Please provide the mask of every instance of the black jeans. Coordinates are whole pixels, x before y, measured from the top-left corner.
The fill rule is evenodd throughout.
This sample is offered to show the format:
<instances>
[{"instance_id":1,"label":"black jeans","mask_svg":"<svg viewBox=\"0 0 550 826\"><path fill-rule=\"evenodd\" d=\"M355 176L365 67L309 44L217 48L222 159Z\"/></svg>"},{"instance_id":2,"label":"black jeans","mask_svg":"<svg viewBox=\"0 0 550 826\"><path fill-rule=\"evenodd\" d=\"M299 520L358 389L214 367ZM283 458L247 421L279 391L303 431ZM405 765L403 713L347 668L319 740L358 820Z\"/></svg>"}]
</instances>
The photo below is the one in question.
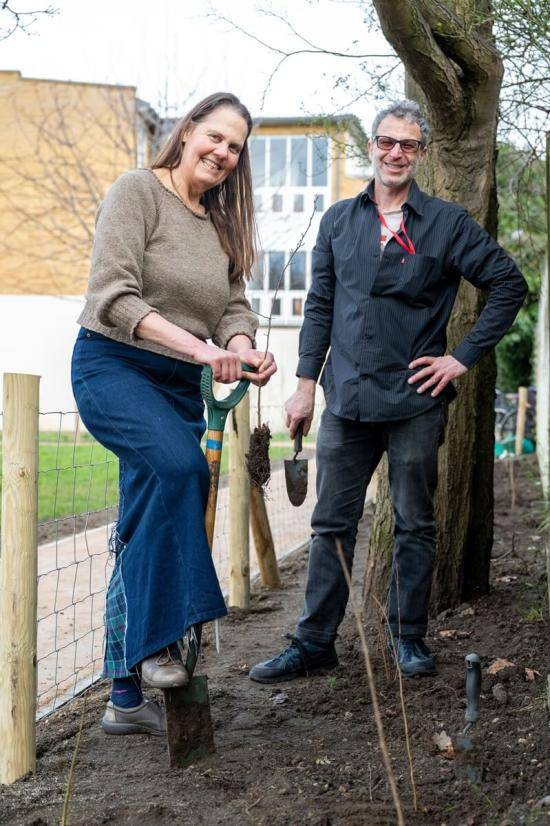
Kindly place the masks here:
<instances>
[{"instance_id":1,"label":"black jeans","mask_svg":"<svg viewBox=\"0 0 550 826\"><path fill-rule=\"evenodd\" d=\"M385 450L388 454L390 490L395 518L393 565L388 602L388 617L393 634L404 636L424 636L427 628L427 614L436 539L433 498L437 484L437 453L443 439L446 417L446 402L441 402L422 414L410 419L386 422L358 422L337 417L327 409L323 412L317 443L317 503L312 516L312 532L304 610L296 629L297 638L316 643L332 642L345 613L349 592L335 547L334 536L340 537L350 573L352 568L358 523L362 516L367 486Z\"/></svg>"}]
</instances>

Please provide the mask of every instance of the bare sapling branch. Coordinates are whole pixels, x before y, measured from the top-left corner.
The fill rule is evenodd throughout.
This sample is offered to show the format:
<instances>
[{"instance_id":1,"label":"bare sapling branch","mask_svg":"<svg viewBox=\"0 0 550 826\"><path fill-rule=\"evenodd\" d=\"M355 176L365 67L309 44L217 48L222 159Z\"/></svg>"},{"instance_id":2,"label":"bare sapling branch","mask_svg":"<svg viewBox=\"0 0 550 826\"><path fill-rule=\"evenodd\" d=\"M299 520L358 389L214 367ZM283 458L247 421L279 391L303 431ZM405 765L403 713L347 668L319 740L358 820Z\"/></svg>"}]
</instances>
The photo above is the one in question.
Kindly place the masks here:
<instances>
[{"instance_id":1,"label":"bare sapling branch","mask_svg":"<svg viewBox=\"0 0 550 826\"><path fill-rule=\"evenodd\" d=\"M414 773L412 753L406 709L404 697L402 674L398 666L398 656L394 636L391 630L387 613L375 595L374 599L386 630L387 636L391 645L398 678L401 709L403 719L409 769L409 776L413 801L414 810L418 811L417 800L417 795L414 777ZM398 608L399 616L400 618L400 613Z\"/></svg>"},{"instance_id":2,"label":"bare sapling branch","mask_svg":"<svg viewBox=\"0 0 550 826\"><path fill-rule=\"evenodd\" d=\"M378 701L368 644L361 619L361 615L353 594L350 574L345 558L341 541L339 537L335 537L336 548L340 562L349 591L349 596L365 661L366 670L374 717L377 729L379 745L395 808L397 817L398 826L405 826L405 822L398 790L387 747Z\"/></svg>"}]
</instances>

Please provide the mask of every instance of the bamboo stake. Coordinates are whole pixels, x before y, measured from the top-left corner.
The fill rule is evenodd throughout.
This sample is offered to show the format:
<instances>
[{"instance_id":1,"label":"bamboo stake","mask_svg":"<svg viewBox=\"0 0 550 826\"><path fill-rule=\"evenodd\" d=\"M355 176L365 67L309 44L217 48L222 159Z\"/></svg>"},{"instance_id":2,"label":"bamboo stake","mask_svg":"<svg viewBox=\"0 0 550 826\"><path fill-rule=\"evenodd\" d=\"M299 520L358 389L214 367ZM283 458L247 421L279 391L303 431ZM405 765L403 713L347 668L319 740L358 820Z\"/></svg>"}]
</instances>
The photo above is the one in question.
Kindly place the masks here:
<instances>
[{"instance_id":1,"label":"bamboo stake","mask_svg":"<svg viewBox=\"0 0 550 826\"><path fill-rule=\"evenodd\" d=\"M274 545L272 534L264 498L261 491L254 485L250 485L250 516L252 531L258 564L262 584L270 588L281 588L282 586Z\"/></svg>"},{"instance_id":2,"label":"bamboo stake","mask_svg":"<svg viewBox=\"0 0 550 826\"><path fill-rule=\"evenodd\" d=\"M523 453L523 442L525 434L526 418L526 412L528 404L528 387L519 387L518 392L518 404L516 425L515 448L515 456L517 457Z\"/></svg>"},{"instance_id":3,"label":"bamboo stake","mask_svg":"<svg viewBox=\"0 0 550 826\"><path fill-rule=\"evenodd\" d=\"M0 571L0 723L0 783L8 784L36 769L35 719L36 711L37 534L38 411L39 405L39 376L18 374L4 374L3 480Z\"/></svg>"},{"instance_id":4,"label":"bamboo stake","mask_svg":"<svg viewBox=\"0 0 550 826\"><path fill-rule=\"evenodd\" d=\"M246 468L246 458L250 437L250 408L249 395L247 394L233 411L230 420L230 441L229 494L230 523L229 540L230 573L229 592L229 605L245 609L249 609L250 599L249 534L249 483Z\"/></svg>"}]
</instances>

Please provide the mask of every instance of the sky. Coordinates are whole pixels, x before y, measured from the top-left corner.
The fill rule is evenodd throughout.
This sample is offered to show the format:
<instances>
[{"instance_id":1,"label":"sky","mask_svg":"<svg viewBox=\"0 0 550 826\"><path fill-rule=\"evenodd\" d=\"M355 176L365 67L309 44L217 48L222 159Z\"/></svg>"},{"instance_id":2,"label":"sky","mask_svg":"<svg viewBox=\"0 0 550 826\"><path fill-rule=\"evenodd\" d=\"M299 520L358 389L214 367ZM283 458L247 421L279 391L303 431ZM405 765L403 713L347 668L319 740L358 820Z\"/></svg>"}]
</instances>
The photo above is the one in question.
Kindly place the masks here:
<instances>
[{"instance_id":1,"label":"sky","mask_svg":"<svg viewBox=\"0 0 550 826\"><path fill-rule=\"evenodd\" d=\"M20 70L23 76L132 85L137 87L138 95L166 114L181 114L203 96L222 89L237 93L255 116L272 116L351 112L359 117L367 130L378 104L368 92L367 79L360 69L361 59L308 54L289 58L275 74L266 92L267 82L281 57L212 15L213 10L231 17L234 24L250 31L264 41L284 49L310 47L293 34L288 23L315 45L348 53L391 55L391 51L380 33L369 31L363 19L362 4L352 0L277 0L270 5L251 0L155 0L63 0L51 0L59 14L50 17L39 16L28 34L17 32L0 43L0 69ZM48 0L29 3L19 0L17 8L40 8L48 5ZM379 72L391 65L387 57L368 61L371 66L380 66ZM352 85L335 82L350 71L354 75ZM289 22L285 23L272 15L279 15Z\"/></svg>"}]
</instances>

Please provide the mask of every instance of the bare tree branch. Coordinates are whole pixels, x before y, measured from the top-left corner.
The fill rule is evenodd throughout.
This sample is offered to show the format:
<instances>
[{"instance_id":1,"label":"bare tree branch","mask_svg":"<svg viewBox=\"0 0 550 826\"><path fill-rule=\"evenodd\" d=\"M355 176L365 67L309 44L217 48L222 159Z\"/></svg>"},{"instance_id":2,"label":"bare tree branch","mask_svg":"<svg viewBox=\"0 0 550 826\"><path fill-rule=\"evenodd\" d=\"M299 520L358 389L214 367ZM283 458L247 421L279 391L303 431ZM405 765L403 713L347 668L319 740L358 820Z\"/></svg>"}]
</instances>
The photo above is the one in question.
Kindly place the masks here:
<instances>
[{"instance_id":1,"label":"bare tree branch","mask_svg":"<svg viewBox=\"0 0 550 826\"><path fill-rule=\"evenodd\" d=\"M26 11L19 11L13 7L9 0L0 0L0 21L6 21L0 28L0 42L8 38L18 30L29 35L28 29L36 22L38 15L54 15L58 13L58 10L52 6L40 10Z\"/></svg>"},{"instance_id":2,"label":"bare tree branch","mask_svg":"<svg viewBox=\"0 0 550 826\"><path fill-rule=\"evenodd\" d=\"M215 12L209 12L205 17L211 17L216 20L227 23L231 28L258 43L268 50L285 57L289 57L304 54L324 54L336 57L349 58L354 60L370 58L393 58L396 56L392 53L377 54L365 53L354 53L337 51L327 48L319 47L312 44L296 31L292 25L282 17L273 12L263 11L264 14L277 18L286 24L302 42L308 43L308 48L285 50L267 42L252 32L244 28L229 18L222 14Z\"/></svg>"}]
</instances>

